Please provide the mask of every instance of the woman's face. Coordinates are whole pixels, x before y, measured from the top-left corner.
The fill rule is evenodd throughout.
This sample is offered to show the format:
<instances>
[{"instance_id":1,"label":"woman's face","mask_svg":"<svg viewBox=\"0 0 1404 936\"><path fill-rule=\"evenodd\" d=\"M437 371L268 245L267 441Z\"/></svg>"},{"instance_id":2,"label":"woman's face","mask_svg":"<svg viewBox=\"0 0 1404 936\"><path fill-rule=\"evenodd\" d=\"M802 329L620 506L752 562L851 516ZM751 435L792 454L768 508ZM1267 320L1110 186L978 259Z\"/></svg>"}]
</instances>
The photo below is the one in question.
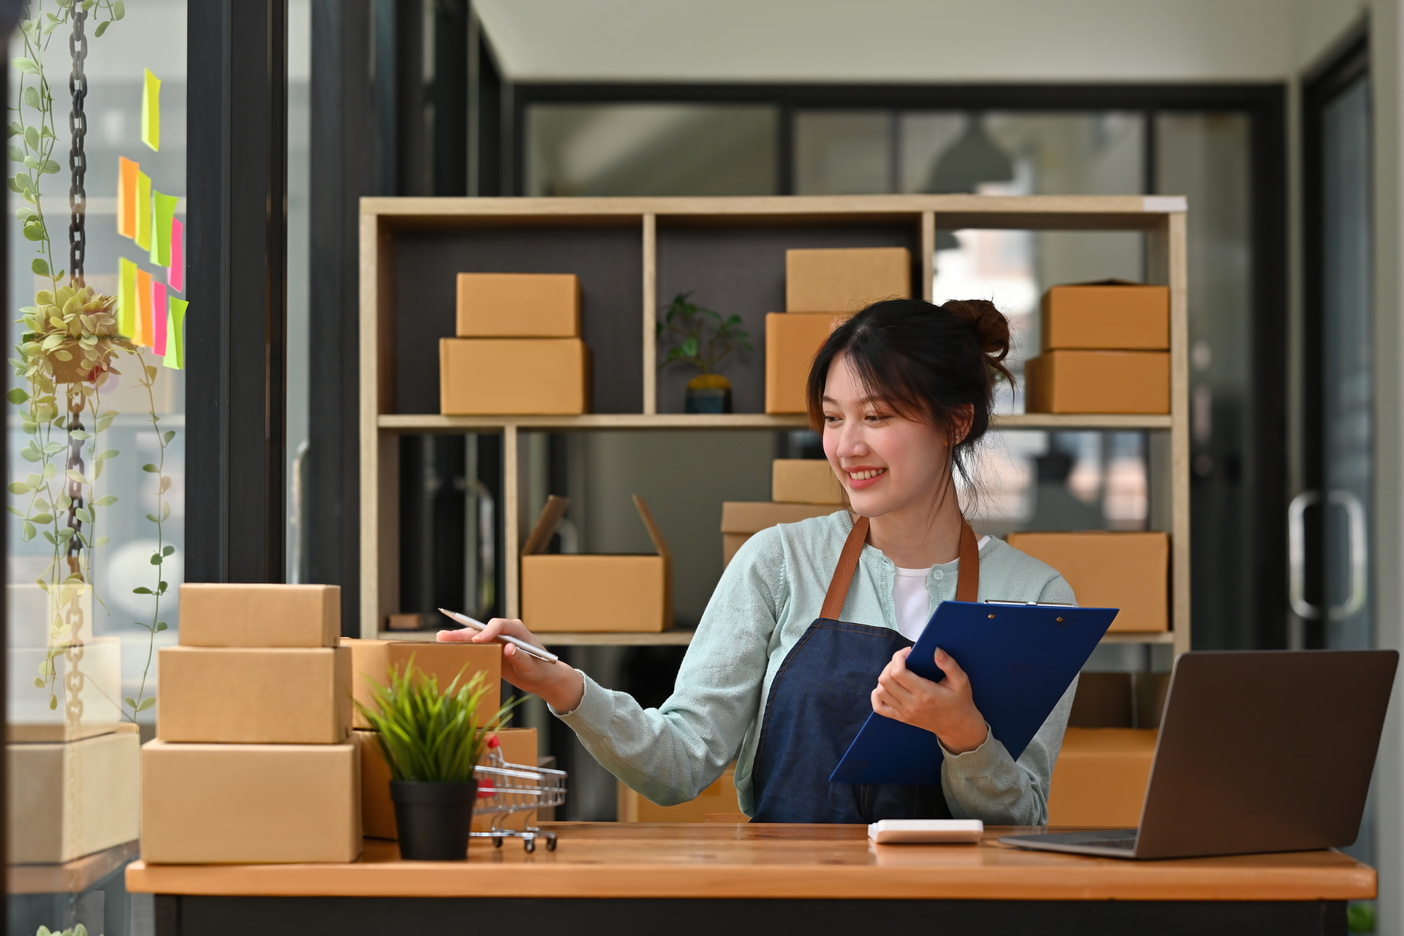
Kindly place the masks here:
<instances>
[{"instance_id":1,"label":"woman's face","mask_svg":"<svg viewBox=\"0 0 1404 936\"><path fill-rule=\"evenodd\" d=\"M884 400L867 398L861 381L845 355L837 356L830 365L823 400L823 444L827 459L846 490L855 513L871 518L911 509L929 513L949 475L949 448L943 434L926 421L917 421L900 416Z\"/></svg>"}]
</instances>

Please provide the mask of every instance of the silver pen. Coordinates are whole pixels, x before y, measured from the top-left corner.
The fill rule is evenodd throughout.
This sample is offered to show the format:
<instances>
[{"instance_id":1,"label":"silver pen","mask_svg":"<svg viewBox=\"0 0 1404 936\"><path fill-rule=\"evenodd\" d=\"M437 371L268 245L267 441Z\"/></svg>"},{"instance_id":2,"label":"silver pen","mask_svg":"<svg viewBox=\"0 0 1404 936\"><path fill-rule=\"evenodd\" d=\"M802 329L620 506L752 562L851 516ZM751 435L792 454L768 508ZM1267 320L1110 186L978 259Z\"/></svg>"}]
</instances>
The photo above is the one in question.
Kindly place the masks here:
<instances>
[{"instance_id":1,"label":"silver pen","mask_svg":"<svg viewBox=\"0 0 1404 936\"><path fill-rule=\"evenodd\" d=\"M545 662L559 662L558 656L545 650L540 649L512 636L503 634L497 636L495 640L510 644L529 655ZM442 613L451 619L466 626L480 631L485 629L487 625L466 615L439 608Z\"/></svg>"}]
</instances>

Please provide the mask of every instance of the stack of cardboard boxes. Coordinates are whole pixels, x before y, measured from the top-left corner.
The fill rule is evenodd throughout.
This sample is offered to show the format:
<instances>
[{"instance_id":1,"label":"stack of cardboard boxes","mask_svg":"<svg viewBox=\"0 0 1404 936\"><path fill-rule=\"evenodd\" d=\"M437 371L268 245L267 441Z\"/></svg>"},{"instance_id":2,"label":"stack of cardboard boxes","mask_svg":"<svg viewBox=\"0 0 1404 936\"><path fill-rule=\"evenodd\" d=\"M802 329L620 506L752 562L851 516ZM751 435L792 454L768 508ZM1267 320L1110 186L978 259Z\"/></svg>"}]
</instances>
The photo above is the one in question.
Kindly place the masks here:
<instances>
[{"instance_id":1,"label":"stack of cardboard boxes","mask_svg":"<svg viewBox=\"0 0 1404 936\"><path fill-rule=\"evenodd\" d=\"M6 726L7 813L8 860L13 864L60 864L135 840L139 834L139 742L135 724L121 722L120 644L116 637L88 638L75 645L57 647L52 677L35 679L49 655L45 640L52 612L47 593L35 585L12 585L7 588L12 641L7 664L8 722ZM93 620L90 594L78 600L82 618L88 630Z\"/></svg>"},{"instance_id":2,"label":"stack of cardboard boxes","mask_svg":"<svg viewBox=\"0 0 1404 936\"><path fill-rule=\"evenodd\" d=\"M1114 280L1097 283L1054 286L1044 295L1041 308L1041 355L1025 362L1027 412L1074 414L1166 414L1170 412L1169 298L1168 287L1139 285Z\"/></svg>"},{"instance_id":3,"label":"stack of cardboard boxes","mask_svg":"<svg viewBox=\"0 0 1404 936\"><path fill-rule=\"evenodd\" d=\"M158 739L141 747L143 859L155 863L337 862L354 860L361 851L359 750L351 734L351 651L337 646L340 627L340 595L335 586L185 584L181 589L180 645L159 651Z\"/></svg>"},{"instance_id":4,"label":"stack of cardboard boxes","mask_svg":"<svg viewBox=\"0 0 1404 936\"><path fill-rule=\"evenodd\" d=\"M827 459L775 459L772 464L772 502L724 502L722 511L723 557L725 566L745 542L760 530L783 523L790 523L835 512L843 505L843 490Z\"/></svg>"},{"instance_id":5,"label":"stack of cardboard boxes","mask_svg":"<svg viewBox=\"0 0 1404 936\"><path fill-rule=\"evenodd\" d=\"M341 646L352 655L354 699L372 709L375 705L370 681L385 684L390 669L410 666L437 679L439 687L446 690L457 677L460 685L481 671L488 687L480 703L478 724L483 724L500 708L501 645L462 643L443 644L403 641L364 640L341 638ZM397 828L390 788L391 772L370 725L357 710L354 714L354 733L359 747L361 774L360 820L365 836L397 840ZM535 728L499 730L500 753L507 762L533 767L537 765L537 737ZM527 812L512 816L507 828L522 828L531 817ZM474 830L485 830L487 818L474 819Z\"/></svg>"},{"instance_id":6,"label":"stack of cardboard boxes","mask_svg":"<svg viewBox=\"0 0 1404 936\"><path fill-rule=\"evenodd\" d=\"M441 412L446 415L576 415L589 412L591 404L591 371L589 350L580 338L580 284L575 274L522 274L464 273L458 274L456 337L441 339Z\"/></svg>"},{"instance_id":7,"label":"stack of cardboard boxes","mask_svg":"<svg viewBox=\"0 0 1404 936\"><path fill-rule=\"evenodd\" d=\"M815 355L835 326L870 303L887 298L910 298L913 266L907 248L854 248L850 249L798 249L786 251L786 312L766 314L766 412L770 414L806 413L804 390Z\"/></svg>"}]
</instances>

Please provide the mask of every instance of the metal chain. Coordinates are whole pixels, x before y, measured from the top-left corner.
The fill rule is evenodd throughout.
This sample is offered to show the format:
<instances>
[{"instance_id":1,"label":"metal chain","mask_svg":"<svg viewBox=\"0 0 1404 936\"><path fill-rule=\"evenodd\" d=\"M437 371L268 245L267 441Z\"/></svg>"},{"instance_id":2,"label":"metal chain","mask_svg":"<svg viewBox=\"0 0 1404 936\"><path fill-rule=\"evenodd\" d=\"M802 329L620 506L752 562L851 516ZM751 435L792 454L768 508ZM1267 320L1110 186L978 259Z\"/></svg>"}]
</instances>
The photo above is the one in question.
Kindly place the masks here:
<instances>
[{"instance_id":1,"label":"metal chain","mask_svg":"<svg viewBox=\"0 0 1404 936\"><path fill-rule=\"evenodd\" d=\"M67 527L74 531L67 544L67 559L71 575L81 575L80 554L82 543L80 536L82 522L76 512L85 506L82 482L74 480L73 473L83 476L85 469L82 432L84 428L82 416L86 403L85 397L75 389L77 385L70 383L68 387L68 405L69 419L66 426L69 450L66 465L68 473L65 483L65 493L71 500L67 516Z\"/></svg>"},{"instance_id":2,"label":"metal chain","mask_svg":"<svg viewBox=\"0 0 1404 936\"><path fill-rule=\"evenodd\" d=\"M88 13L81 9L75 9L72 14L73 30L69 44L73 64L69 84L72 101L69 119L69 126L71 138L69 164L71 176L70 195L71 220L69 230L70 249L69 258L69 275L81 286L84 281L86 196L84 185L86 162L84 146L86 131L86 119L84 103L87 92L87 83L83 65L87 54L87 42L83 27Z\"/></svg>"}]
</instances>

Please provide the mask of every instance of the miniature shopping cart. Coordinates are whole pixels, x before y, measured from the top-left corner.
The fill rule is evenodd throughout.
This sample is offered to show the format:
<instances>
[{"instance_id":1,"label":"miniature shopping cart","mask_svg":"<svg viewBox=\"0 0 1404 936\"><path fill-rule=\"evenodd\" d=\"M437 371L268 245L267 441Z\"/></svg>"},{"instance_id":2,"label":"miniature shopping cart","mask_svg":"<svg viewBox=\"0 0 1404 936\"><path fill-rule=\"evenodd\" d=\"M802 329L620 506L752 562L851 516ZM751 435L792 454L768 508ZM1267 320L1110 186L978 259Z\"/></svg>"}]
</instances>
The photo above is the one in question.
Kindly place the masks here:
<instances>
[{"instance_id":1,"label":"miniature shopping cart","mask_svg":"<svg viewBox=\"0 0 1404 936\"><path fill-rule=\"evenodd\" d=\"M506 823L513 814L531 812L562 805L565 797L567 772L553 769L507 763L501 754L498 740L495 736L489 740L488 762L475 770L479 785L478 800L474 810L474 816L491 816L490 831L471 832L472 837L491 838L499 848L506 837L522 838L526 852L534 852L537 838L543 838L548 850L554 851L556 847L556 834L526 823L519 829L506 828Z\"/></svg>"}]
</instances>

